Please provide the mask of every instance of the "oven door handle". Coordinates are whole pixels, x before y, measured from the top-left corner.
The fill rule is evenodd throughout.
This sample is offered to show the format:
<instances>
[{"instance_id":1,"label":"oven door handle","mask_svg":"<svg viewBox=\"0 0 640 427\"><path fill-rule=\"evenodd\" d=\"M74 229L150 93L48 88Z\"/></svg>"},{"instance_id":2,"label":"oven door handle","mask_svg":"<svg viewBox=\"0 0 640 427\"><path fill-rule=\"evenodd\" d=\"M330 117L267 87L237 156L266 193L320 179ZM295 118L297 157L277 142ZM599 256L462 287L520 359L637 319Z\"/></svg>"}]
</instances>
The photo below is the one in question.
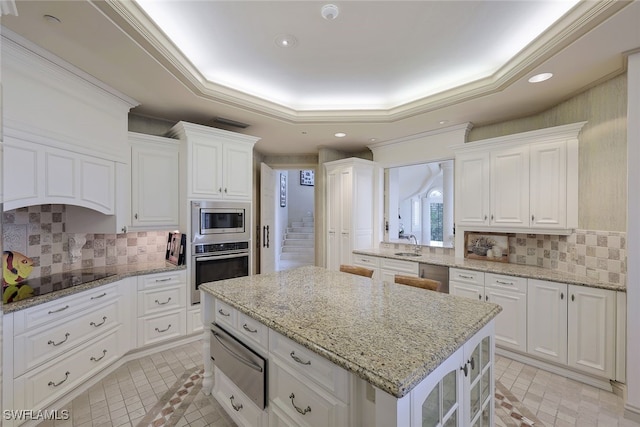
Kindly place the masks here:
<instances>
[{"instance_id":1,"label":"oven door handle","mask_svg":"<svg viewBox=\"0 0 640 427\"><path fill-rule=\"evenodd\" d=\"M212 330L212 333L216 339L224 349L236 359L251 368L259 372L263 372L263 368L249 360L242 357L232 349L226 346L220 335L216 332Z\"/></svg>"},{"instance_id":2,"label":"oven door handle","mask_svg":"<svg viewBox=\"0 0 640 427\"><path fill-rule=\"evenodd\" d=\"M249 252L237 252L237 253L222 255L217 256L195 257L195 262L200 262L216 260L235 258L238 258L242 256L249 256Z\"/></svg>"}]
</instances>

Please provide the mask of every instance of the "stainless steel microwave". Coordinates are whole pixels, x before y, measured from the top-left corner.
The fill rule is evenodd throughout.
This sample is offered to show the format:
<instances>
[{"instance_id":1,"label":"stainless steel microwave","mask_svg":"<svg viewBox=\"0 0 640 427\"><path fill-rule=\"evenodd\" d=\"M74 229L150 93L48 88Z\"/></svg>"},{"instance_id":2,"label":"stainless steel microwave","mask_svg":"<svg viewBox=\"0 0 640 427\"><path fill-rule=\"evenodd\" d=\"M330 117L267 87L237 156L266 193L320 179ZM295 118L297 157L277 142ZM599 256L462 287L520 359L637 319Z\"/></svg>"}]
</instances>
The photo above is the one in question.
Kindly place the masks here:
<instances>
[{"instance_id":1,"label":"stainless steel microwave","mask_svg":"<svg viewBox=\"0 0 640 427\"><path fill-rule=\"evenodd\" d=\"M204 241L209 242L229 242L248 241L250 238L250 203L245 202L192 201L192 242L199 242Z\"/></svg>"}]
</instances>

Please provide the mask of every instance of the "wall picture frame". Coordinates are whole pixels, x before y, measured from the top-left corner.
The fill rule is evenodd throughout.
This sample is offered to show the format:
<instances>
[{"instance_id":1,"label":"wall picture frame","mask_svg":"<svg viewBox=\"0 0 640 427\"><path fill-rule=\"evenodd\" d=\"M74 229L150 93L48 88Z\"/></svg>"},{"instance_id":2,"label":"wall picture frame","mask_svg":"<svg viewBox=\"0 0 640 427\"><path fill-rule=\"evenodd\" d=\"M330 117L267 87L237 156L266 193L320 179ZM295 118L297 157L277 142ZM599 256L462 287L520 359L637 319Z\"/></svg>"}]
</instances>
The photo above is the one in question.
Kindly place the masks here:
<instances>
[{"instance_id":1,"label":"wall picture frame","mask_svg":"<svg viewBox=\"0 0 640 427\"><path fill-rule=\"evenodd\" d=\"M300 185L305 186L314 186L314 171L312 170L301 170L300 173Z\"/></svg>"},{"instance_id":2,"label":"wall picture frame","mask_svg":"<svg viewBox=\"0 0 640 427\"><path fill-rule=\"evenodd\" d=\"M283 172L280 175L280 207L286 207L286 201L287 185L286 176Z\"/></svg>"},{"instance_id":3,"label":"wall picture frame","mask_svg":"<svg viewBox=\"0 0 640 427\"><path fill-rule=\"evenodd\" d=\"M465 232L465 250L464 257L470 259L483 260L487 261L509 263L509 251L508 234L500 233L479 233Z\"/></svg>"}]
</instances>

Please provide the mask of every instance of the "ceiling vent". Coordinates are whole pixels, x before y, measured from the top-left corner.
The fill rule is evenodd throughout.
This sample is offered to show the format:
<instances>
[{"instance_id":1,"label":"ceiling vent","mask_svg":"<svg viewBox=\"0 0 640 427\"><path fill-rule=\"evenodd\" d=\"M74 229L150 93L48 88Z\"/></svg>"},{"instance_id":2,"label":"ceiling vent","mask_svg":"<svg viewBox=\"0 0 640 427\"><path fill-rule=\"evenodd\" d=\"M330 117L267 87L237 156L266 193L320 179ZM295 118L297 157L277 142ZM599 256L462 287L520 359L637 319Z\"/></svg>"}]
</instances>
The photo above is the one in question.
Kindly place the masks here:
<instances>
[{"instance_id":1,"label":"ceiling vent","mask_svg":"<svg viewBox=\"0 0 640 427\"><path fill-rule=\"evenodd\" d=\"M213 119L211 123L214 124L229 126L237 128L245 129L251 125L244 123L225 118L221 117L217 117Z\"/></svg>"}]
</instances>

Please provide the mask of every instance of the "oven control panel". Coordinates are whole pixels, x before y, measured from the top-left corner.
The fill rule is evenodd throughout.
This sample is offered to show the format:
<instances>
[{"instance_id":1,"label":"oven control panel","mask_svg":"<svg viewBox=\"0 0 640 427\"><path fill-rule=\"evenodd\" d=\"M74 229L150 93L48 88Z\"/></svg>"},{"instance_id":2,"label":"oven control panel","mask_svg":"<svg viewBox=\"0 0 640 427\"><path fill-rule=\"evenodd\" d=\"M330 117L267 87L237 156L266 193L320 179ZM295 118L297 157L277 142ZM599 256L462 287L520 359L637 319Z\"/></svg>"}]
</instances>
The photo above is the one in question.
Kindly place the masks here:
<instances>
[{"instance_id":1,"label":"oven control panel","mask_svg":"<svg viewBox=\"0 0 640 427\"><path fill-rule=\"evenodd\" d=\"M193 255L206 254L217 254L233 252L244 251L248 251L249 247L249 242L245 241L243 242L213 243L207 244L198 244L194 245Z\"/></svg>"}]
</instances>

